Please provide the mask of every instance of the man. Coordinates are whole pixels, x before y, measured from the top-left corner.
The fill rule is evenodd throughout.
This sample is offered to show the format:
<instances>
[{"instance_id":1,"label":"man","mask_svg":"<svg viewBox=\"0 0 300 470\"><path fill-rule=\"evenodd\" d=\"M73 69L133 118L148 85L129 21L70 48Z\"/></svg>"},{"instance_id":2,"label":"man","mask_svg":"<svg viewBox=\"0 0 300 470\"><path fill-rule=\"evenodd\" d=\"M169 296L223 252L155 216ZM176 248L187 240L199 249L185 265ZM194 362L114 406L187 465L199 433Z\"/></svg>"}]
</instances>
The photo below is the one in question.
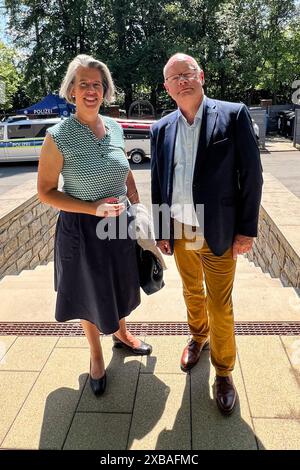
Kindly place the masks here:
<instances>
[{"instance_id":1,"label":"man","mask_svg":"<svg viewBox=\"0 0 300 470\"><path fill-rule=\"evenodd\" d=\"M187 373L198 361L202 350L210 344L211 360L216 372L216 377L214 390L218 407L225 414L230 414L235 406L237 394L232 378L236 355L232 295L237 256L247 252L252 248L253 237L257 236L258 217L262 186L262 172L259 151L246 105L213 100L205 96L203 91L204 73L194 58L179 52L169 59L164 69L165 89L177 104L178 109L153 125L151 133L152 161L152 207L164 204L171 208L169 215L162 211L162 224L156 228L159 249L165 254L174 254L177 267L183 283L183 292L187 310L188 322L192 337L184 349L181 359L181 369ZM162 226L171 228L167 236L161 233ZM201 232L204 217L203 237ZM206 294L203 283L205 279Z\"/></svg>"}]
</instances>

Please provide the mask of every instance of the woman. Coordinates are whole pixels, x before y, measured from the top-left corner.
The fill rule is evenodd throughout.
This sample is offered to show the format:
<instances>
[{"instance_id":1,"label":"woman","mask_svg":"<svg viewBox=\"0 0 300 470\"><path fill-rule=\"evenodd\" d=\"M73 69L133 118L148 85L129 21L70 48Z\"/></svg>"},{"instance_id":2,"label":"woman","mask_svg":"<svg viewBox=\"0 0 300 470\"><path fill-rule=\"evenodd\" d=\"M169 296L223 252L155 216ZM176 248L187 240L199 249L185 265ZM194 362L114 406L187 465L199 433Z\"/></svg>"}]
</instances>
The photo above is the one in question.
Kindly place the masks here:
<instances>
[{"instance_id":1,"label":"woman","mask_svg":"<svg viewBox=\"0 0 300 470\"><path fill-rule=\"evenodd\" d=\"M79 318L90 347L90 385L95 395L102 395L106 386L106 372L99 337L99 331L106 334L114 333L113 338L115 346L128 348L132 353L144 355L152 353L151 346L135 338L126 328L125 317L140 304L140 296L135 247L135 242L130 238L113 237L105 239L98 238L96 233L98 222L106 217L115 222L126 216L126 204L118 202L128 198L132 204L140 202L133 175L130 170L124 147L123 132L118 123L112 119L98 114L99 108L103 101L111 102L114 97L114 85L109 70L105 64L87 55L79 55L70 63L59 93L68 101L76 105L76 114L49 128L41 151L38 175L38 192L40 201L61 210L56 227L54 256L55 272L55 288L57 295L55 318L60 322ZM61 173L64 181L63 192L58 190L58 181Z\"/></svg>"}]
</instances>

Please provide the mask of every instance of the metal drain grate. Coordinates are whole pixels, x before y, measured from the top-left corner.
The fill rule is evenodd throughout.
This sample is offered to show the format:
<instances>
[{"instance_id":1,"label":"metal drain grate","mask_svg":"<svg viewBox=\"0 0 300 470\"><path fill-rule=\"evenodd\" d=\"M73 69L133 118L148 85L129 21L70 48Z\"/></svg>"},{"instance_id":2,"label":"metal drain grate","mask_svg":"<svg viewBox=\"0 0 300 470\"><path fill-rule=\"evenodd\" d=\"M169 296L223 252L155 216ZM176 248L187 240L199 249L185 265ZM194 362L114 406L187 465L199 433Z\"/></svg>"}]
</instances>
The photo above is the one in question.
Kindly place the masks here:
<instances>
[{"instance_id":1,"label":"metal drain grate","mask_svg":"<svg viewBox=\"0 0 300 470\"><path fill-rule=\"evenodd\" d=\"M0 322L0 335L6 336L10 335L23 336L60 336L65 337L84 336L82 328L79 322L66 323L48 322L17 322L13 323L7 322ZM235 333L238 335L265 335L296 336L300 335L300 322L244 322L240 321L235 323ZM167 323L161 322L150 322L152 323L140 322L133 323L127 322L128 328L132 334L143 336L159 336L163 335L168 336L189 335L189 329L187 323L183 322L171 322Z\"/></svg>"}]
</instances>

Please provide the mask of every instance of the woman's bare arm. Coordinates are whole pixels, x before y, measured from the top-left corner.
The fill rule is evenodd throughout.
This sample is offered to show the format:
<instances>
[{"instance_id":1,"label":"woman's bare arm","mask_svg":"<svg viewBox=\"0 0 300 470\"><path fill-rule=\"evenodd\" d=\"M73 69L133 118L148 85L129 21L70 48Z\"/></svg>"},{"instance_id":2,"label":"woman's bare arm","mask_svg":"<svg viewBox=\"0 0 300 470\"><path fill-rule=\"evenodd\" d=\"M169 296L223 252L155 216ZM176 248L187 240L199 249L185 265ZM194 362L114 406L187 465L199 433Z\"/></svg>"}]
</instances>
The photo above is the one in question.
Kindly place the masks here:
<instances>
[{"instance_id":1,"label":"woman's bare arm","mask_svg":"<svg viewBox=\"0 0 300 470\"><path fill-rule=\"evenodd\" d=\"M130 170L128 174L127 181L126 180L127 190L127 196L131 204L135 204L140 203L139 195L137 190L133 174L131 170Z\"/></svg>"},{"instance_id":2,"label":"woman's bare arm","mask_svg":"<svg viewBox=\"0 0 300 470\"><path fill-rule=\"evenodd\" d=\"M58 186L59 176L63 166L63 157L52 138L49 134L47 134L42 147L39 162L37 188L39 198L41 202L48 204L58 209L63 210L68 212L81 213L100 216L118 216L124 209L124 205L115 203L116 198L108 198L95 201L82 201L62 192L58 190Z\"/></svg>"}]
</instances>

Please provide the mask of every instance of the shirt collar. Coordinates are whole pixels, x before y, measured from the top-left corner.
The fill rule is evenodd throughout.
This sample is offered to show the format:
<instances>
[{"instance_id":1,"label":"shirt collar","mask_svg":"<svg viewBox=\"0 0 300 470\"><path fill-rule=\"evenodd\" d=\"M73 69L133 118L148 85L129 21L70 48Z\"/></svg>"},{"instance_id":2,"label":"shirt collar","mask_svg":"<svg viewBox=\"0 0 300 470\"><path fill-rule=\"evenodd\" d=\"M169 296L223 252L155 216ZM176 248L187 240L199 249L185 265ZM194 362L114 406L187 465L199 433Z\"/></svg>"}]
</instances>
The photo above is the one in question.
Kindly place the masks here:
<instances>
[{"instance_id":1,"label":"shirt collar","mask_svg":"<svg viewBox=\"0 0 300 470\"><path fill-rule=\"evenodd\" d=\"M202 120L204 105L204 101L205 103L206 96L204 95L201 103L199 107L195 116L194 122L193 124L194 126L197 120ZM186 124L187 122L187 121L185 117L182 113L179 107L178 109L178 114L179 118L183 118L182 119Z\"/></svg>"}]
</instances>

